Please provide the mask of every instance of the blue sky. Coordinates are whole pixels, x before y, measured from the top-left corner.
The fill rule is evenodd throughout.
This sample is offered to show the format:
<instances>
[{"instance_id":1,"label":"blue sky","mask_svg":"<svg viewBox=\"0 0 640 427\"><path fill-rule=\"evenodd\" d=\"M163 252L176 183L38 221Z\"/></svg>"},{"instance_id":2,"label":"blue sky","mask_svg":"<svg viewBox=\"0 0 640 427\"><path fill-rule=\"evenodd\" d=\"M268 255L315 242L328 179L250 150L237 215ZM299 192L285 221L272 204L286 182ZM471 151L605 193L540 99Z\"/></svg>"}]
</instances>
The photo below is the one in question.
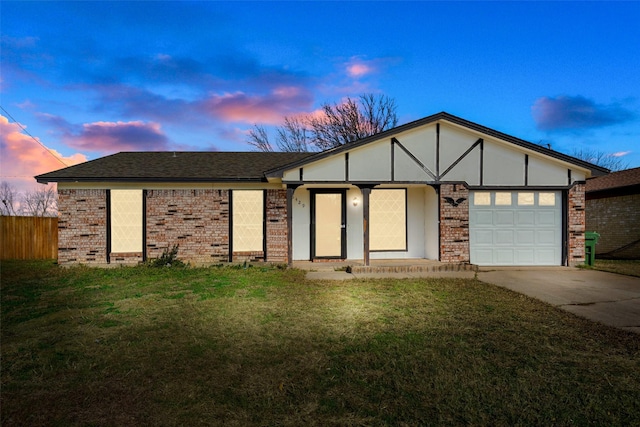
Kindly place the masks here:
<instances>
[{"instance_id":1,"label":"blue sky","mask_svg":"<svg viewBox=\"0 0 640 427\"><path fill-rule=\"evenodd\" d=\"M0 104L2 178L22 186L34 183L32 176L64 166L21 129L58 154L67 165L121 151L148 150L200 150L247 151L247 132L254 124L277 125L285 115L314 112L324 102L335 102L364 93L384 94L397 100L399 124L444 111L535 143L551 144L552 148L569 154L575 149L594 149L622 157L632 168L640 165L640 2L461 2L3 2L0 7L2 41Z\"/></svg>"}]
</instances>

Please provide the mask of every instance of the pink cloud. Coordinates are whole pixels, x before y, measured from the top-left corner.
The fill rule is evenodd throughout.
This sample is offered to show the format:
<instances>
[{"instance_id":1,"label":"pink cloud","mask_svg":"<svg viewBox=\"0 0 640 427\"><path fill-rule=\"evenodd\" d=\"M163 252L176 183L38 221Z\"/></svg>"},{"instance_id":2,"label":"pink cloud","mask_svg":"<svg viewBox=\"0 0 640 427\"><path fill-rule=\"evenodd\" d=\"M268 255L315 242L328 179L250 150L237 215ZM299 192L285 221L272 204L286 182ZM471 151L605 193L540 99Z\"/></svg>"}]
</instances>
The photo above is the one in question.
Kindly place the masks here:
<instances>
[{"instance_id":1,"label":"pink cloud","mask_svg":"<svg viewBox=\"0 0 640 427\"><path fill-rule=\"evenodd\" d=\"M352 63L347 66L347 74L352 77L357 78L370 74L374 71L374 68L364 63Z\"/></svg>"},{"instance_id":2,"label":"pink cloud","mask_svg":"<svg viewBox=\"0 0 640 427\"><path fill-rule=\"evenodd\" d=\"M228 122L247 123L277 124L281 123L284 116L298 113L307 109L312 105L313 99L312 95L307 91L297 87L287 86L277 88L265 95L249 95L243 92L227 93L220 95L214 95L202 103L201 107L208 113Z\"/></svg>"},{"instance_id":3,"label":"pink cloud","mask_svg":"<svg viewBox=\"0 0 640 427\"><path fill-rule=\"evenodd\" d=\"M83 154L79 153L66 157L54 150L45 148L35 140L24 133L19 125L15 123L10 123L6 117L0 115L0 160L1 180L6 181L20 191L30 190L38 185L33 177L37 175L87 161L87 157Z\"/></svg>"},{"instance_id":4,"label":"pink cloud","mask_svg":"<svg viewBox=\"0 0 640 427\"><path fill-rule=\"evenodd\" d=\"M110 153L122 151L162 151L167 149L168 141L166 136L161 129L160 124L152 122L133 121L129 122L107 122L101 121L82 125L76 132L66 134L63 139L68 145L82 150L105 153Z\"/></svg>"},{"instance_id":5,"label":"pink cloud","mask_svg":"<svg viewBox=\"0 0 640 427\"><path fill-rule=\"evenodd\" d=\"M378 58L366 60L359 56L352 56L344 65L347 76L354 78L359 78L377 73L387 66L392 65L398 62L400 58L385 57L387 58Z\"/></svg>"}]
</instances>

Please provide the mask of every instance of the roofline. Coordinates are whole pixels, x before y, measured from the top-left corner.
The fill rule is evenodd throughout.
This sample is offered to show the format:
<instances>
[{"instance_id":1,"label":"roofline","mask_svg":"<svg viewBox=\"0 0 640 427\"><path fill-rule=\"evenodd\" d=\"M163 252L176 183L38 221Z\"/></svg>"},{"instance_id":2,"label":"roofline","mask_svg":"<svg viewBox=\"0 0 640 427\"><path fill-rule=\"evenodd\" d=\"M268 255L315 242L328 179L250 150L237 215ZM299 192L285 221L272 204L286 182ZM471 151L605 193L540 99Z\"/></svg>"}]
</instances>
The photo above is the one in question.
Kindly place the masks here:
<instances>
[{"instance_id":1,"label":"roofline","mask_svg":"<svg viewBox=\"0 0 640 427\"><path fill-rule=\"evenodd\" d=\"M285 166L264 172L267 177L282 177L285 170L291 169L297 167L325 158L338 153L362 146L374 141L424 125L434 123L441 120L450 122L488 135L496 138L501 139L522 147L592 171L596 171L607 175L611 170L582 160L544 147L475 123L453 115L443 111L426 117L370 136L363 139L324 151L317 154Z\"/></svg>"},{"instance_id":2,"label":"roofline","mask_svg":"<svg viewBox=\"0 0 640 427\"><path fill-rule=\"evenodd\" d=\"M133 180L137 182L237 182L257 182L264 183L268 181L263 170L262 176L246 178L240 177L204 178L185 178L163 177L125 177L121 176L111 177L56 177L55 174L80 165L78 164L66 167L34 176L35 180L39 183L44 184L51 182L129 182ZM239 154L254 153L258 155L266 153L256 152L230 151L229 152L211 151L184 151L166 150L164 151L123 151L111 154L81 163L83 165L104 160L108 158L124 154L168 153L180 154L185 153L230 153ZM285 155L291 153L281 152L274 152L272 153ZM304 154L314 154L309 152Z\"/></svg>"},{"instance_id":3,"label":"roofline","mask_svg":"<svg viewBox=\"0 0 640 427\"><path fill-rule=\"evenodd\" d=\"M228 177L212 179L213 178L193 178L149 177L103 177L97 178L93 177L89 178L78 177L70 178L55 178L49 179L39 178L43 175L39 175L34 177L38 183L47 184L50 182L106 182L169 182L176 183L180 182L191 183L197 182L202 183L229 182L246 182L265 183L269 181L264 177L258 178L246 178Z\"/></svg>"}]
</instances>

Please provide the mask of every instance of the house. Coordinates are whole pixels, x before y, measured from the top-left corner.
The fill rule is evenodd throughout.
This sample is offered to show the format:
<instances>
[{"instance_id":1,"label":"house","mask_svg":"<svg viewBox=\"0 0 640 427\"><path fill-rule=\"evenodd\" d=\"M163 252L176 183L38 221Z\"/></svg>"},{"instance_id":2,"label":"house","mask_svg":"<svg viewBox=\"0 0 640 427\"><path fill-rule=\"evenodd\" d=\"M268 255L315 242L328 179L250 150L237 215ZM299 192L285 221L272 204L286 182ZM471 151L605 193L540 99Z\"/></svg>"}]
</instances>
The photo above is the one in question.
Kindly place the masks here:
<instances>
[{"instance_id":1,"label":"house","mask_svg":"<svg viewBox=\"0 0 640 427\"><path fill-rule=\"evenodd\" d=\"M596 256L600 258L640 259L640 228L638 224L640 220L640 168L634 168L588 179L586 183L586 230L599 232L600 237L596 246Z\"/></svg>"},{"instance_id":2,"label":"house","mask_svg":"<svg viewBox=\"0 0 640 427\"><path fill-rule=\"evenodd\" d=\"M442 112L349 144L319 153L143 152L116 154L35 177L39 183L58 182L59 199L59 264L130 264L159 256L165 248L179 244L179 258L198 263L255 260L290 264L297 260L361 260L368 266L371 259L431 259L443 262L483 265L574 265L584 262L585 179L609 172L594 165Z\"/></svg>"}]
</instances>

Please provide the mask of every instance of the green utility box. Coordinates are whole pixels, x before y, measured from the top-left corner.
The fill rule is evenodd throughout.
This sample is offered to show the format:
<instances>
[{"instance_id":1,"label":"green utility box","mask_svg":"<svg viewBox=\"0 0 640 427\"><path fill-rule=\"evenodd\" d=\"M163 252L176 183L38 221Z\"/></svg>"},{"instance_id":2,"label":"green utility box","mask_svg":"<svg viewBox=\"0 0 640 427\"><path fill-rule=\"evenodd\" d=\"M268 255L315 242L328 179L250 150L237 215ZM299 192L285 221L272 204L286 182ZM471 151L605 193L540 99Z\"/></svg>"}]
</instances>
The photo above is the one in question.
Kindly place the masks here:
<instances>
[{"instance_id":1,"label":"green utility box","mask_svg":"<svg viewBox=\"0 0 640 427\"><path fill-rule=\"evenodd\" d=\"M595 247L600 236L598 232L585 232L585 264L592 266L594 265L596 251Z\"/></svg>"}]
</instances>

